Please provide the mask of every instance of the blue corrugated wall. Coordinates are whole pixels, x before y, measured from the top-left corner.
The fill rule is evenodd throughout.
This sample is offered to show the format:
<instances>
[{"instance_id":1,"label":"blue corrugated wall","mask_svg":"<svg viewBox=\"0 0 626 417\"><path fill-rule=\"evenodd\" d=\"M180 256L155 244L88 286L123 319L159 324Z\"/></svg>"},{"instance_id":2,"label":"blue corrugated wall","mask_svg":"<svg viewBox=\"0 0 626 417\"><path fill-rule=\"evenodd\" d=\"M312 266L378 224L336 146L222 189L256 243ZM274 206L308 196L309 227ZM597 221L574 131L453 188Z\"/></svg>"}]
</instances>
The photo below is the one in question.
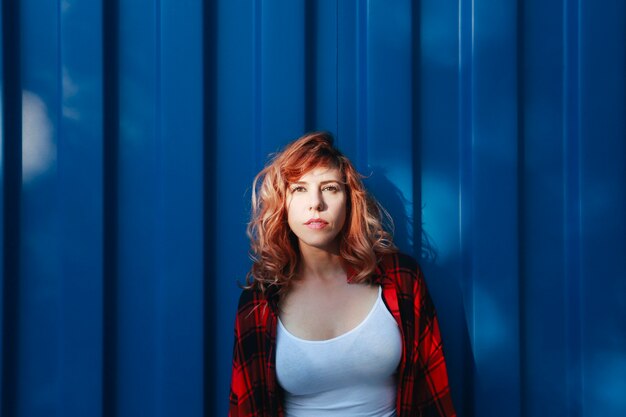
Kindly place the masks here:
<instances>
[{"instance_id":1,"label":"blue corrugated wall","mask_svg":"<svg viewBox=\"0 0 626 417\"><path fill-rule=\"evenodd\" d=\"M249 211L250 183L269 155L307 130L329 130L367 179L367 185L396 219L396 240L402 249L419 257L440 316L454 398L460 417L626 416L626 6L623 0L462 0L458 1L306 0L134 0L3 0L0 11L1 145L0 187L1 417L226 416L234 314L241 281L249 268L245 227Z\"/></svg>"}]
</instances>

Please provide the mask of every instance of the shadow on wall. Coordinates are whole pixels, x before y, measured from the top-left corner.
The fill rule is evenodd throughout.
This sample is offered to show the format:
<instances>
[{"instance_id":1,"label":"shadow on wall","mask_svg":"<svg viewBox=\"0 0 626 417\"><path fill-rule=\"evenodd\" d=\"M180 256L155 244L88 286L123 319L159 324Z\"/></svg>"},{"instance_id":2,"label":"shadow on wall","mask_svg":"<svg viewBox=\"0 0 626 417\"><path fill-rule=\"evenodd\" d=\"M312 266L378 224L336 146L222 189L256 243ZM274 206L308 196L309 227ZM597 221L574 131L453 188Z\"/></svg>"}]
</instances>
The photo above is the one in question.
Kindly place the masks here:
<instances>
[{"instance_id":1,"label":"shadow on wall","mask_svg":"<svg viewBox=\"0 0 626 417\"><path fill-rule=\"evenodd\" d=\"M456 409L459 417L473 417L473 391L472 383L475 365L461 286L461 282L456 280L459 261L458 257L447 257L446 264L440 264L440 258L434 241L421 224L415 224L415 220L410 212L412 204L395 184L387 177L385 167L373 166L370 171L374 173L364 181L367 188L390 214L394 222L394 241L401 251L413 255L418 261L425 275L429 290L437 308L442 334L451 388ZM418 200L415 204L421 204ZM416 242L418 236L420 241Z\"/></svg>"}]
</instances>

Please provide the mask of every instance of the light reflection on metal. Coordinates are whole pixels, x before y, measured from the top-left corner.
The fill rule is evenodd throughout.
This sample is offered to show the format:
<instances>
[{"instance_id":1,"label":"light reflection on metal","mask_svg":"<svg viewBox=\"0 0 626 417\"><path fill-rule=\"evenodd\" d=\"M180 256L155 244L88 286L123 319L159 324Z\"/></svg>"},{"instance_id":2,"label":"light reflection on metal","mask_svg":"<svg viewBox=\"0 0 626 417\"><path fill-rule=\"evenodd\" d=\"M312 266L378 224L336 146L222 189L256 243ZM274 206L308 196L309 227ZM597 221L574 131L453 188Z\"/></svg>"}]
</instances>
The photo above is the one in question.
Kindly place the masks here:
<instances>
[{"instance_id":1,"label":"light reflection on metal","mask_svg":"<svg viewBox=\"0 0 626 417\"><path fill-rule=\"evenodd\" d=\"M24 184L30 183L43 173L53 164L56 158L56 150L55 146L52 142L52 126L46 105L40 97L29 91L24 91L22 95L22 172Z\"/></svg>"}]
</instances>

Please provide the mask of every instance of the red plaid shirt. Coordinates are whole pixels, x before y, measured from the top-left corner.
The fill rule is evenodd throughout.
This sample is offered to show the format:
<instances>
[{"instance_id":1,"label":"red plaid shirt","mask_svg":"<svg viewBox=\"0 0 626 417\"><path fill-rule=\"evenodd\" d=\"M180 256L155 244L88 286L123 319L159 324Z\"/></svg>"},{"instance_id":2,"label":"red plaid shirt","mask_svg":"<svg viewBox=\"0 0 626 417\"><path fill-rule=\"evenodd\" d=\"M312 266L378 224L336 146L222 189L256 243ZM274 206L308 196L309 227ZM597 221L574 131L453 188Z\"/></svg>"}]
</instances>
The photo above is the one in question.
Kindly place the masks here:
<instances>
[{"instance_id":1,"label":"red plaid shirt","mask_svg":"<svg viewBox=\"0 0 626 417\"><path fill-rule=\"evenodd\" d=\"M451 398L438 323L434 306L428 293L422 273L414 259L404 254L384 255L378 267L374 283L383 287L383 300L397 322L401 331L403 342L402 358L397 373L398 382L396 409L398 417L451 417L456 415ZM283 417L282 390L277 383L275 368L275 351L277 316L277 298L275 292L270 291L265 297L256 291L244 290L241 294L235 326L235 340L230 398L230 417Z\"/></svg>"}]
</instances>

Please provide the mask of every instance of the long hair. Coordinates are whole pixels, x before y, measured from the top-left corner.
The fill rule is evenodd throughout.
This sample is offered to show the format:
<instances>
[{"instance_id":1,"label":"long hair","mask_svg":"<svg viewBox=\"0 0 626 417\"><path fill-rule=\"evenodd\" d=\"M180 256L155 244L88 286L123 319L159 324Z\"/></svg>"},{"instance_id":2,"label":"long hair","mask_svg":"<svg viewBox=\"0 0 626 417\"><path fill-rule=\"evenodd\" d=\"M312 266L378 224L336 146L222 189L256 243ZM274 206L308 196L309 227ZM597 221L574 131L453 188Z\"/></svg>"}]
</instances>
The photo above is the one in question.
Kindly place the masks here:
<instances>
[{"instance_id":1,"label":"long hair","mask_svg":"<svg viewBox=\"0 0 626 417\"><path fill-rule=\"evenodd\" d=\"M358 173L351 162L334 146L332 136L325 132L313 132L303 136L288 145L280 152L274 155L254 179L252 189L252 207L251 220L248 224L247 233L251 243L250 254L253 264L246 278L246 288L256 288L263 292L271 286L277 286L278 294L284 294L290 283L296 277L299 260L298 240L288 225L287 218L286 198L290 182L296 181L309 171L318 167L337 168L341 173L347 196L346 221L338 237L340 241L339 252L344 264L355 272L350 281L356 283L370 282L381 254L397 252L390 233L383 227L383 219L392 227L392 218L366 190Z\"/></svg>"}]
</instances>

